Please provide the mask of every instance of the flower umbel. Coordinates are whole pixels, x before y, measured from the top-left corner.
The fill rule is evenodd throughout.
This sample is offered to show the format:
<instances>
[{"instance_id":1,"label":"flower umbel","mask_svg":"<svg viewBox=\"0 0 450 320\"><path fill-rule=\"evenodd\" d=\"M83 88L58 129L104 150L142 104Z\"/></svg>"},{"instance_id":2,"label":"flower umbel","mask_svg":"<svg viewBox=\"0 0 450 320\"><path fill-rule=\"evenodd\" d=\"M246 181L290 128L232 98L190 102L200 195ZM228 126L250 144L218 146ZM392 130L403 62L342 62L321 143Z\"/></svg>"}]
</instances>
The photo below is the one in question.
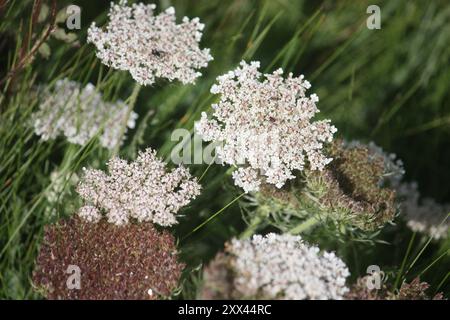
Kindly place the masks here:
<instances>
[{"instance_id":1,"label":"flower umbel","mask_svg":"<svg viewBox=\"0 0 450 320\"><path fill-rule=\"evenodd\" d=\"M335 160L328 169L321 173L319 177L312 175L306 178L308 187L315 186L318 180L326 186L326 190L319 198L320 203L324 206L332 219L338 222L344 222L367 231L371 231L381 227L386 223L394 219L396 212L395 191L388 186L384 187L384 179L390 176L390 161L369 147L363 145L349 146L337 140L329 151Z\"/></svg>"},{"instance_id":2,"label":"flower umbel","mask_svg":"<svg viewBox=\"0 0 450 320\"><path fill-rule=\"evenodd\" d=\"M128 6L128 1L122 0L117 4L112 3L109 15L109 22L104 31L93 23L88 30L88 42L93 43L97 49L97 56L103 63L116 69L129 71L135 81L143 85L150 85L154 83L156 78L165 78L171 81L178 79L184 84L191 83L202 74L196 70L205 67L212 58L209 49L200 49L199 44L204 26L197 17L191 20L185 16L180 24L176 23L175 9L171 7L158 15L153 15L156 5L139 3Z\"/></svg>"},{"instance_id":3,"label":"flower umbel","mask_svg":"<svg viewBox=\"0 0 450 320\"><path fill-rule=\"evenodd\" d=\"M169 172L165 169L165 164L156 157L156 151L149 148L144 152L140 152L136 160L130 163L120 158L112 158L107 164L109 175L100 170L86 169L77 190L79 194L85 201L87 205L80 209L79 214L82 218L94 222L99 220L104 212L110 223L120 225L128 223L130 219L135 219L140 222L149 221L164 226L170 226L177 223L176 215L179 210L200 194L200 186L196 179L192 178L188 170L181 166Z\"/></svg>"},{"instance_id":4,"label":"flower umbel","mask_svg":"<svg viewBox=\"0 0 450 320\"><path fill-rule=\"evenodd\" d=\"M370 290L367 285L368 279L370 282L370 276L365 276L357 279L356 283L352 285L349 292L345 295L345 299L352 300L442 300L443 296L442 293L438 293L433 296L427 293L429 287L429 284L425 282L421 282L419 277L414 278L410 283L404 282L401 286L399 290L394 290L391 285L384 284L380 289L374 289Z\"/></svg>"},{"instance_id":5,"label":"flower umbel","mask_svg":"<svg viewBox=\"0 0 450 320\"><path fill-rule=\"evenodd\" d=\"M373 157L379 158L383 158L384 168L383 174L380 178L380 185L384 186L395 187L399 184L403 177L405 173L404 165L402 160L398 158L395 153L389 153L384 150L379 146L372 141L366 144L363 143L357 140L354 140L348 143L344 143L347 148L363 148L368 149L369 154Z\"/></svg>"},{"instance_id":6,"label":"flower umbel","mask_svg":"<svg viewBox=\"0 0 450 320\"><path fill-rule=\"evenodd\" d=\"M397 192L401 200L403 200L401 208L403 216L407 220L407 225L412 231L426 234L436 240L446 238L449 236L450 224L449 213L450 215L450 204L441 204L435 201L434 199L426 197L421 199L417 183L405 183L405 182L398 185Z\"/></svg>"},{"instance_id":7,"label":"flower umbel","mask_svg":"<svg viewBox=\"0 0 450 320\"><path fill-rule=\"evenodd\" d=\"M196 125L196 129L205 141L214 141L223 143L216 150L219 158L225 163L239 168L233 175L235 183L247 192L258 190L261 183L273 184L279 188L283 186L287 180L294 178L293 170L303 170L307 163L312 170L321 170L332 160L323 154L322 150L324 142L331 142L336 129L329 120L311 121L319 110L316 106L318 99L317 95L306 96L306 90L310 88L310 83L301 77L293 77L292 72L284 79L281 68L272 74L263 74L258 71L260 64L256 62L247 63L242 61L238 68L217 78L217 83L211 89L211 93L220 95L219 103L211 105L214 110L211 120L207 117L206 113L202 113L201 119Z\"/></svg>"},{"instance_id":8,"label":"flower umbel","mask_svg":"<svg viewBox=\"0 0 450 320\"><path fill-rule=\"evenodd\" d=\"M47 299L156 299L169 296L177 286L184 265L177 261L177 253L173 236L166 231L158 232L151 223L129 224L123 227L115 226L103 220L96 224L85 222L75 217L68 220L64 220L55 225L46 227L43 245L41 247L33 277L35 285L42 289ZM80 268L80 289L68 288L67 281L70 275L66 272L71 264Z\"/></svg>"},{"instance_id":9,"label":"flower umbel","mask_svg":"<svg viewBox=\"0 0 450 320\"><path fill-rule=\"evenodd\" d=\"M250 194L248 198L250 207L256 207L256 215L273 219L272 224L284 231L294 232L296 226L300 225L307 219L314 219L311 225L324 224L328 227L332 227L339 234L344 234L348 231L374 231L393 220L397 211L396 194L391 185L393 177L391 161L368 147L360 144L347 145L340 140L336 140L326 149L334 161L322 171L304 170L297 178L279 189L267 184L262 185L259 192ZM362 236L366 233L357 232Z\"/></svg>"},{"instance_id":10,"label":"flower umbel","mask_svg":"<svg viewBox=\"0 0 450 320\"><path fill-rule=\"evenodd\" d=\"M272 234L264 236L256 235L251 239L243 240L233 240L226 246L225 253L220 254L205 271L205 281L204 298L264 299L341 299L348 290L345 284L349 272L344 262L333 253L327 252L320 253L319 247L306 245L299 236Z\"/></svg>"},{"instance_id":11,"label":"flower umbel","mask_svg":"<svg viewBox=\"0 0 450 320\"><path fill-rule=\"evenodd\" d=\"M83 87L79 83L66 79L56 81L54 88L46 88L44 92L44 98L37 111L33 115L33 125L36 134L40 136L42 140L54 139L61 135L65 136L69 142L76 144L83 145L98 134L100 143L105 148L112 149L122 142L124 138L123 133L123 126L128 114L128 108L126 104L120 100L115 103L106 102L102 98L101 94L97 92L94 86L90 83ZM136 113L132 112L126 124L128 128L133 128L137 117Z\"/></svg>"}]
</instances>

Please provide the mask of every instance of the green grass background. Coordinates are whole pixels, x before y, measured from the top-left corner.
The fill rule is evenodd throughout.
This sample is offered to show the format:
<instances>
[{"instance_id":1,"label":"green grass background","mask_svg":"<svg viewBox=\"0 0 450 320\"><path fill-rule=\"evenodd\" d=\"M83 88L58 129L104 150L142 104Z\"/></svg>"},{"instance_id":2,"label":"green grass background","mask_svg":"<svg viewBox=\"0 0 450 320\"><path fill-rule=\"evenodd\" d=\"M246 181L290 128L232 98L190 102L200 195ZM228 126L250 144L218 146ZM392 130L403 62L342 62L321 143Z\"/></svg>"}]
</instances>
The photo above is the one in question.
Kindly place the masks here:
<instances>
[{"instance_id":1,"label":"green grass background","mask_svg":"<svg viewBox=\"0 0 450 320\"><path fill-rule=\"evenodd\" d=\"M181 84L162 81L141 90L135 109L139 114L138 125L129 135L119 154L131 160L139 150L149 146L159 149L158 154L168 160L172 149L178 142L170 139L172 131L177 128L193 129L193 124L214 100L208 91L217 76L235 67L242 59L261 61L262 70L270 72L280 67L296 75L303 74L312 84L312 91L319 95L320 118L330 118L337 128L339 137L375 142L386 150L397 154L405 162L406 180L419 182L421 193L443 202L450 202L450 7L447 1L375 1L201 0L157 1L158 9L174 5L179 19L183 16L198 17L206 24L202 46L210 48L214 59L194 85L185 86ZM89 81L97 85L106 99L128 98L135 84L127 73L108 69L95 58L94 46L85 44L86 31L92 21L104 24L110 1L75 1L56 1L60 10L70 3L82 7L82 29L75 32L81 45L74 47L52 37L47 43L52 51L48 59L38 55L0 92L0 299L40 298L33 290L30 280L44 225L71 214L80 203L70 182L66 184L66 191L55 208L58 214L52 218L45 214L47 203L44 194L51 186L50 173L56 169L69 174L79 172L82 166L102 167L111 154L99 146L95 139L85 146L70 145L63 139L47 142L40 141L29 125L30 114L36 109L38 101L32 92L34 87L66 77L85 83ZM179 298L194 298L200 279L199 267L213 257L226 241L245 228L241 207L237 200L194 233L196 227L223 208L239 195L240 191L233 188L226 166L214 165L209 168L202 180L203 192L183 213L180 223L173 231L179 242L182 257L188 266ZM351 268L352 279L365 274L367 265L376 264L391 275L390 282L396 278L409 280L418 275L432 285L432 292L443 291L448 295L450 270L449 241L428 242L426 237L411 234L400 217L394 226L388 226L381 233L376 243L324 241L322 247L336 250ZM0 14L0 80L16 61L21 46L30 47L36 39L27 40L25 36L30 27L33 1L10 1ZM370 30L366 27L367 7L372 3L381 7L381 30ZM205 171L207 165L189 165L191 172L199 178ZM37 35L45 26L45 22L34 27Z\"/></svg>"}]
</instances>

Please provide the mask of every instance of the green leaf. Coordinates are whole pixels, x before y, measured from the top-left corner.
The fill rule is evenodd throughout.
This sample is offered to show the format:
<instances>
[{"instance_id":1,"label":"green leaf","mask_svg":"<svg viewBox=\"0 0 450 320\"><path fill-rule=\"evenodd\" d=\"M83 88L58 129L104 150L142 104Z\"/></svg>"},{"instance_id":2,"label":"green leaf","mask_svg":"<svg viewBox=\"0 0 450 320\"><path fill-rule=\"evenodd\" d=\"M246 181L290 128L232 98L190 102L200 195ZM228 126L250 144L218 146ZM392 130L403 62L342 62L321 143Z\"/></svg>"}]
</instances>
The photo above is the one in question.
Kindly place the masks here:
<instances>
[{"instance_id":1,"label":"green leaf","mask_svg":"<svg viewBox=\"0 0 450 320\"><path fill-rule=\"evenodd\" d=\"M46 43L44 43L39 47L38 51L41 56L45 59L47 59L49 58L51 54L51 50L50 46Z\"/></svg>"}]
</instances>

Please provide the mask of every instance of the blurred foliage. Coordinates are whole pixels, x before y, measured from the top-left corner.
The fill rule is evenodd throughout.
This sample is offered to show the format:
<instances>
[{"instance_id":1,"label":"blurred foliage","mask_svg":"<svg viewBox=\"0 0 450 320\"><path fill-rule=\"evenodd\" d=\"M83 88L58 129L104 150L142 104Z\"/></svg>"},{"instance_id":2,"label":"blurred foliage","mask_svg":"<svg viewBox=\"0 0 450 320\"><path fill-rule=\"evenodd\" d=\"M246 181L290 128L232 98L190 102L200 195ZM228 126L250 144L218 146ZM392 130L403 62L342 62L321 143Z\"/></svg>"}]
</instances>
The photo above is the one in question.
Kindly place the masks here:
<instances>
[{"instance_id":1,"label":"blurred foliage","mask_svg":"<svg viewBox=\"0 0 450 320\"><path fill-rule=\"evenodd\" d=\"M406 180L418 180L421 193L443 202L450 202L450 90L450 7L447 1L378 1L381 11L381 30L370 30L366 27L367 7L373 1L205 0L160 0L157 8L176 7L177 16L199 17L206 26L201 46L211 48L214 59L195 84L187 86L161 81L152 87L142 88L135 110L140 116L137 125L120 152L121 156L133 158L138 150L150 146L159 150L159 154L168 160L172 149L179 141L171 141L171 132L177 128L185 128L191 131L201 112L209 110L212 100L209 89L217 76L235 67L242 60L260 60L262 69L268 72L280 67L296 75L303 74L312 84L312 91L319 95L320 118L331 118L341 138L375 142L389 152L394 152L405 162ZM70 213L63 209L77 203L77 197L66 197L58 204L58 216L46 216L45 190L51 188L50 173L56 169L65 174L79 172L82 166L102 167L110 155L94 141L83 147L70 145L62 139L50 142L40 142L29 127L29 117L39 101L32 93L35 87L65 77L85 83L89 81L97 85L107 99L126 98L131 94L133 82L129 74L108 69L97 60L92 46L85 44L86 31L92 21L104 24L110 1L57 0L58 12L71 3L81 7L81 30L66 30L67 34L75 34L77 38L48 37L40 54L35 54L0 87L0 298L34 298L39 296L32 290L31 276L44 225ZM391 274L391 279L412 279L419 274L432 285L432 290L449 292L449 240L440 243L428 242L426 238L411 233L400 218L397 225L385 227L376 244L335 241L319 233L313 236L322 248L335 249L348 264L352 272L352 279L365 274L367 265L376 264ZM195 270L221 250L225 241L238 234L246 227L238 200L221 210L241 194L232 185L226 166L189 165L191 172L202 179L203 194L185 210L178 226L173 230L179 241L183 259L188 263L188 270ZM51 23L51 12L33 25L33 1L27 0L0 1L0 79L7 77L23 53L33 47ZM198 272L185 272L185 289L179 297L194 297ZM217 213L215 217L199 228L195 228ZM51 9L51 1L42 1ZM73 188L68 178L67 188Z\"/></svg>"}]
</instances>

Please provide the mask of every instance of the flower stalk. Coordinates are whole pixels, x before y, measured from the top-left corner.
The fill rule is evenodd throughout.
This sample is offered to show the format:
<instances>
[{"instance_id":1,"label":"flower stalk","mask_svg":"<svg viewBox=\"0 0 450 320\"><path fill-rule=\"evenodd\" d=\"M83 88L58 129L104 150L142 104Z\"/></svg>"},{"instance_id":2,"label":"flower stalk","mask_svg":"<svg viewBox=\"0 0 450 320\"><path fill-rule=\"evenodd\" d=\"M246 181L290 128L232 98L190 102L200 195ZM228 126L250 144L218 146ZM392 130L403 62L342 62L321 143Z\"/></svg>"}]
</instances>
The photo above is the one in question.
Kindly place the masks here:
<instances>
[{"instance_id":1,"label":"flower stalk","mask_svg":"<svg viewBox=\"0 0 450 320\"><path fill-rule=\"evenodd\" d=\"M130 96L127 101L128 105L127 109L127 113L124 119L121 129L120 137L124 137L125 132L128 125L128 123L132 114L140 91L142 86L138 83L136 82L133 88L133 90ZM122 142L121 138L113 149L112 155L115 156L118 154Z\"/></svg>"}]
</instances>

